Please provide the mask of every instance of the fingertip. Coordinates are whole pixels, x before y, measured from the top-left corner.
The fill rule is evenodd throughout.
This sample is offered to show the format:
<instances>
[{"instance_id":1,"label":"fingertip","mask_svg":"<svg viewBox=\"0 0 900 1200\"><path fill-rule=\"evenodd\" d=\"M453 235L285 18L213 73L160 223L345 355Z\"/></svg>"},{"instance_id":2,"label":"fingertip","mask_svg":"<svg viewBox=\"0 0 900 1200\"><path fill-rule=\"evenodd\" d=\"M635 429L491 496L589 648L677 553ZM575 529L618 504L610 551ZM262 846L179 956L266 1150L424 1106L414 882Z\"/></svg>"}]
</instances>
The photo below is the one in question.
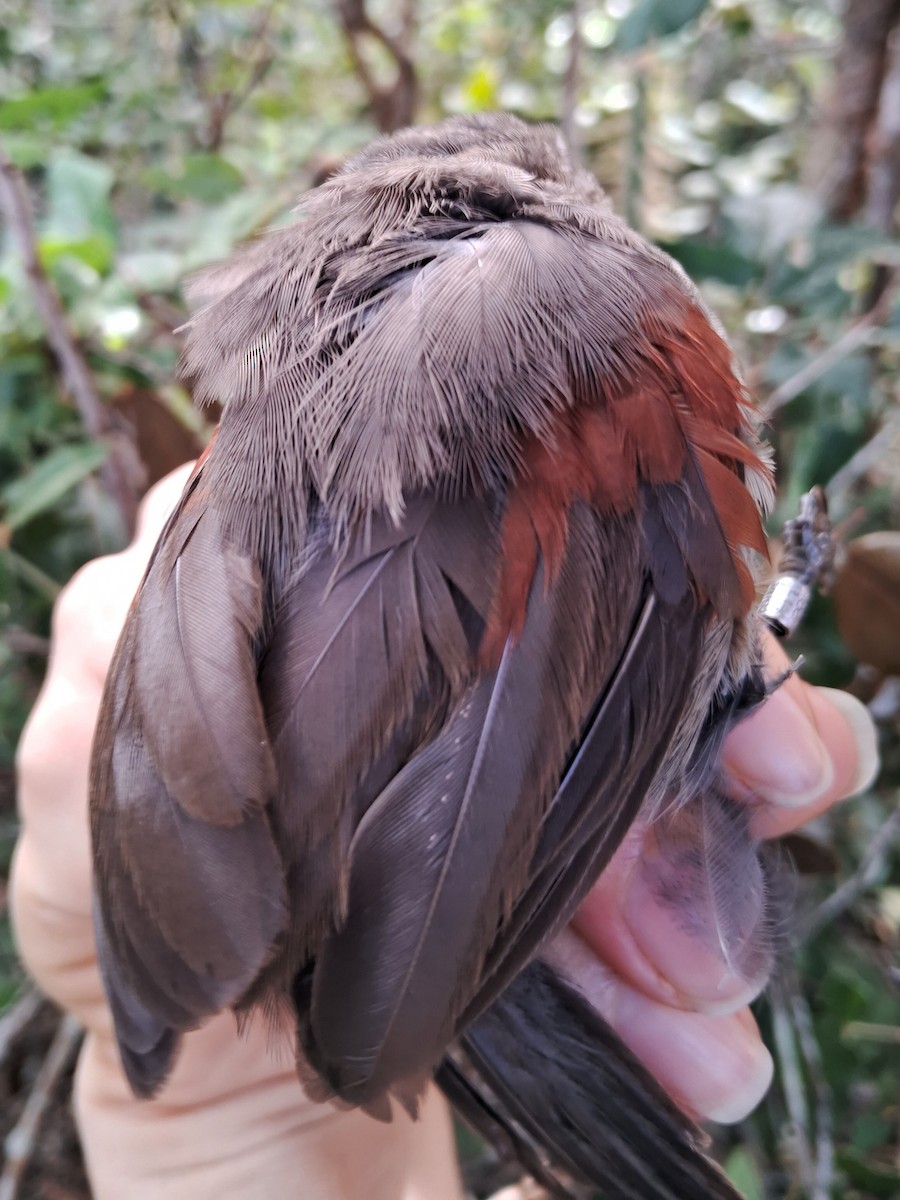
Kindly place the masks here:
<instances>
[{"instance_id":1,"label":"fingertip","mask_svg":"<svg viewBox=\"0 0 900 1200\"><path fill-rule=\"evenodd\" d=\"M877 732L870 714L863 704L849 693L836 689L803 685L805 709L831 764L825 786L802 798L802 803L786 805L779 791L772 792L761 785L754 789L752 780L743 780L762 802L751 818L751 832L757 837L772 838L789 833L837 803L869 787L877 776L879 768ZM758 753L765 753L765 742L757 742Z\"/></svg>"},{"instance_id":2,"label":"fingertip","mask_svg":"<svg viewBox=\"0 0 900 1200\"><path fill-rule=\"evenodd\" d=\"M792 809L805 807L826 793L833 784L835 771L833 759L813 720L808 706L785 685L774 693L759 710L732 730L726 741L723 753L723 764L727 772L755 795L774 805Z\"/></svg>"},{"instance_id":3,"label":"fingertip","mask_svg":"<svg viewBox=\"0 0 900 1200\"><path fill-rule=\"evenodd\" d=\"M626 983L594 956L578 935L568 929L556 939L548 956L613 1028L672 1097L691 1117L726 1124L740 1121L758 1105L771 1084L774 1069L772 1058L762 1041L755 1020L747 1007L723 1017L677 1009L651 998Z\"/></svg>"},{"instance_id":4,"label":"fingertip","mask_svg":"<svg viewBox=\"0 0 900 1200\"><path fill-rule=\"evenodd\" d=\"M875 781L880 771L880 761L876 726L868 709L858 698L843 690L826 687L814 688L814 694L821 700L825 701L840 714L848 729L853 752L846 755L848 762L852 764L849 768L845 765L841 782L847 788L846 796L852 796L867 790Z\"/></svg>"}]
</instances>

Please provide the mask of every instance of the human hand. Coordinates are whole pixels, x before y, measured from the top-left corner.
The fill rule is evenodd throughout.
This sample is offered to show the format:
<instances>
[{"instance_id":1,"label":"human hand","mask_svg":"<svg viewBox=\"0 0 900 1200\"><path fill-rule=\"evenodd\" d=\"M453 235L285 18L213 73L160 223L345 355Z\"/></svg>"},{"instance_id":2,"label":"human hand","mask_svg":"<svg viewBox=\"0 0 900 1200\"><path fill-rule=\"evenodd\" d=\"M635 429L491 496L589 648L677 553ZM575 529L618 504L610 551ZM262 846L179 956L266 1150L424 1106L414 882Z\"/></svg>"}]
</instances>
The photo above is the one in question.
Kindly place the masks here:
<instances>
[{"instance_id":1,"label":"human hand","mask_svg":"<svg viewBox=\"0 0 900 1200\"><path fill-rule=\"evenodd\" d=\"M685 1111L697 1119L729 1124L743 1119L760 1101L771 1083L773 1064L748 1006L769 981L767 968L748 980L712 939L703 939L686 932L682 905L662 903L647 867L657 852L653 826L636 823L555 948L556 960ZM774 839L791 832L872 783L879 767L875 729L865 707L847 692L808 685L793 673L758 711L731 731L725 743L722 761L731 797L749 807L749 831L756 839ZM767 674L772 680L783 676L790 664L780 644L770 637L766 642ZM752 880L734 878L733 887L746 889L746 910L753 912ZM705 903L702 896L689 897L695 909Z\"/></svg>"},{"instance_id":2,"label":"human hand","mask_svg":"<svg viewBox=\"0 0 900 1200\"><path fill-rule=\"evenodd\" d=\"M22 830L10 882L14 922L22 959L44 990L83 1022L88 1033L76 1077L76 1113L95 1197L140 1200L165 1194L169 1200L230 1195L250 1200L283 1194L287 1181L302 1181L304 1200L450 1200L461 1195L447 1110L438 1096L431 1093L415 1126L401 1113L386 1127L361 1114L311 1104L300 1092L289 1053L274 1055L264 1024L257 1020L241 1038L227 1013L186 1038L174 1073L158 1100L134 1100L119 1067L110 1015L104 1001L93 947L87 795L90 744L108 662L151 548L190 471L186 466L153 489L143 507L138 535L129 549L85 566L63 593L55 612L53 652L45 685L23 736L19 754ZM580 974L580 984L683 1106L700 1118L736 1119L756 1103L768 1083L772 1066L747 1009L746 981L729 979L723 964L675 942L670 917L647 895L636 869L649 832L634 830L557 949ZM777 836L866 784L875 768L874 735L864 709L846 695L810 688L795 677L729 738L725 762L754 805L753 828L762 836Z\"/></svg>"},{"instance_id":3,"label":"human hand","mask_svg":"<svg viewBox=\"0 0 900 1200\"><path fill-rule=\"evenodd\" d=\"M88 781L90 747L105 676L119 632L154 543L190 472L185 466L153 489L142 507L137 538L124 552L89 563L64 590L55 609L51 659L44 687L21 740L18 761L22 828L13 864L10 892L14 928L24 964L45 992L82 1022L87 1032L75 1079L75 1112L94 1195L99 1200L202 1200L205 1196L262 1200L295 1192L306 1200L458 1200L461 1194L449 1117L439 1095L428 1096L417 1124L399 1112L389 1127L355 1111L339 1111L307 1101L298 1085L291 1050L275 1055L264 1021L258 1020L239 1038L232 1015L224 1013L184 1040L183 1051L162 1095L153 1101L135 1101L122 1073L96 961L92 927Z\"/></svg>"}]
</instances>

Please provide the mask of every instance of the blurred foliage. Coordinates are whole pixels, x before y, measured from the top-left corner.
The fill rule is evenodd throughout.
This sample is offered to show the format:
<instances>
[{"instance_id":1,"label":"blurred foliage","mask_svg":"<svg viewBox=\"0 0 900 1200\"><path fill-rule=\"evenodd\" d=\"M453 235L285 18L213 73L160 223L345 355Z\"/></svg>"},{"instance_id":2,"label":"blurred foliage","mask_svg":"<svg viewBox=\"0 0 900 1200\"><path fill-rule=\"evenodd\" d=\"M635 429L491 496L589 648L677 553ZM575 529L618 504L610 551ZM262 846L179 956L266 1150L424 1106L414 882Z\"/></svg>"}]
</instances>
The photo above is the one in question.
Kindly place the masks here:
<instances>
[{"instance_id":1,"label":"blurred foliage","mask_svg":"<svg viewBox=\"0 0 900 1200\"><path fill-rule=\"evenodd\" d=\"M769 431L779 467L780 497L774 531L812 483L829 484L834 515L852 536L899 527L900 302L889 287L874 319L857 335L877 280L900 263L898 242L861 224L828 224L817 188L828 87L841 28L838 0L583 0L581 78L572 119L583 153L620 210L684 264L723 323L758 399L775 398ZM206 428L175 376L185 276L286 214L298 193L375 131L334 10L326 0L263 4L228 0L4 0L0 40L0 144L24 172L36 206L38 254L103 398L133 431L149 405L194 438ZM121 523L96 474L107 450L89 439L59 377L9 228L0 239L0 700L0 872L7 862L13 828L9 805L13 748L41 677L51 606L58 589L82 562L121 543ZM900 892L897 851L888 847L871 869L865 889L796 956L835 1110L836 1196L900 1196L900 971ZM556 0L464 0L455 4L419 0L412 50L421 77L420 119L499 106L534 119L558 119L571 55L573 8ZM748 1197L797 1195L793 1128L778 1085L758 1115L720 1148ZM897 697L889 681L877 693L886 762L881 785L815 831L836 845L843 875L854 872L896 798L900 767ZM828 684L866 686L828 600L817 602L802 641L809 677ZM401 4L378 0L371 13L391 33L401 28ZM809 907L835 884L803 883L800 902ZM865 621L849 573L843 586L857 627ZM0 972L0 1006L14 987L12 966ZM382 79L392 67L374 48L373 72ZM8 931L0 930L0 959L10 960Z\"/></svg>"}]
</instances>

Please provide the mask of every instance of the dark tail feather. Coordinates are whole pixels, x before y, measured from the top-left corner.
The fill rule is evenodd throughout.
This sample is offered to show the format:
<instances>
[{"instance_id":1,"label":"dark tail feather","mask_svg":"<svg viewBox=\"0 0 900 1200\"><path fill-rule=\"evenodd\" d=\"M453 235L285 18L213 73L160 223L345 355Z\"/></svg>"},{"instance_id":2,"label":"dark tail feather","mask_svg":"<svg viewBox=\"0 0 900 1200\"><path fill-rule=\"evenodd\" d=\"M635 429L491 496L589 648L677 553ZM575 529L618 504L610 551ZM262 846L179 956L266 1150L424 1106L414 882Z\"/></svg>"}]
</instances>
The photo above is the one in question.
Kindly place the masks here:
<instances>
[{"instance_id":1,"label":"dark tail feather","mask_svg":"<svg viewBox=\"0 0 900 1200\"><path fill-rule=\"evenodd\" d=\"M455 1047L441 1063L435 1074L436 1082L459 1116L493 1148L503 1163L518 1162L533 1178L553 1195L567 1200L574 1195L572 1188L563 1182L557 1168L551 1165L541 1148L535 1145L531 1132L517 1125L516 1118L503 1110L503 1103L482 1078L461 1049Z\"/></svg>"},{"instance_id":2,"label":"dark tail feather","mask_svg":"<svg viewBox=\"0 0 900 1200\"><path fill-rule=\"evenodd\" d=\"M601 1017L546 964L534 961L463 1035L459 1051L442 1063L436 1080L463 1117L502 1153L510 1154L558 1197L578 1197L600 1188L606 1200L741 1200L720 1169L699 1150L699 1133Z\"/></svg>"}]
</instances>

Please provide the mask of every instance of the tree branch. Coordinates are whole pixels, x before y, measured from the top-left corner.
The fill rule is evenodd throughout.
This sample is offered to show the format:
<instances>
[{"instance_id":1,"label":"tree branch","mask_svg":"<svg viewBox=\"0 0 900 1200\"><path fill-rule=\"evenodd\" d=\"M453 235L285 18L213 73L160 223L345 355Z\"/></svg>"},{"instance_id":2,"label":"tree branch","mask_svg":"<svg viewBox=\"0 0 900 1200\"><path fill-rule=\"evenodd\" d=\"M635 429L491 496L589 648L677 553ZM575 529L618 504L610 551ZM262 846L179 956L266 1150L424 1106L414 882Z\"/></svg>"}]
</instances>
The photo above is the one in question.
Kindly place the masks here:
<instances>
[{"instance_id":1,"label":"tree branch","mask_svg":"<svg viewBox=\"0 0 900 1200\"><path fill-rule=\"evenodd\" d=\"M832 1092L825 1075L821 1051L816 1037L809 1005L799 986L795 983L790 994L791 1011L798 1045L802 1054L815 1106L815 1147L814 1170L809 1200L830 1200L833 1192L835 1153L833 1133Z\"/></svg>"},{"instance_id":2,"label":"tree branch","mask_svg":"<svg viewBox=\"0 0 900 1200\"><path fill-rule=\"evenodd\" d=\"M837 339L773 391L761 407L766 418L794 399L835 365L859 349L871 345L877 338L875 330L886 322L890 314L894 277L893 269L885 263L876 265L877 287L871 289L865 300L865 313Z\"/></svg>"},{"instance_id":3,"label":"tree branch","mask_svg":"<svg viewBox=\"0 0 900 1200\"><path fill-rule=\"evenodd\" d=\"M276 55L269 41L269 33L278 0L271 0L259 15L252 35L252 41L242 59L250 63L247 77L241 88L216 90L211 79L210 60L204 49L202 36L178 0L167 0L165 11L178 32L181 45L180 60L191 80L195 93L206 109L206 126L201 135L195 134L194 143L211 152L219 152L224 141L227 121L241 106L265 77L275 61Z\"/></svg>"},{"instance_id":4,"label":"tree branch","mask_svg":"<svg viewBox=\"0 0 900 1200\"><path fill-rule=\"evenodd\" d=\"M880 311L873 309L866 313L839 338L801 368L775 389L762 405L763 417L768 418L776 411L793 400L835 365L862 347L870 343L874 330L883 317Z\"/></svg>"},{"instance_id":5,"label":"tree branch","mask_svg":"<svg viewBox=\"0 0 900 1200\"><path fill-rule=\"evenodd\" d=\"M868 222L885 233L891 233L897 204L900 199L900 23L894 29L888 41L885 72L882 85L879 111L873 130L868 194L865 211Z\"/></svg>"},{"instance_id":6,"label":"tree branch","mask_svg":"<svg viewBox=\"0 0 900 1200\"><path fill-rule=\"evenodd\" d=\"M388 133L414 122L419 95L418 79L416 69L407 47L414 25L414 0L407 0L403 16L403 39L393 37L373 22L365 7L366 0L336 0L335 7L355 70L366 92L375 122L381 132ZM380 44L391 58L396 68L396 78L388 87L379 84L364 53L364 46L367 38Z\"/></svg>"},{"instance_id":7,"label":"tree branch","mask_svg":"<svg viewBox=\"0 0 900 1200\"><path fill-rule=\"evenodd\" d=\"M855 870L836 890L799 924L798 936L801 941L806 941L817 935L823 928L843 914L865 890L873 885L883 868L886 857L900 837L900 807L896 807L890 814L869 841L866 851Z\"/></svg>"},{"instance_id":8,"label":"tree branch","mask_svg":"<svg viewBox=\"0 0 900 1200\"><path fill-rule=\"evenodd\" d=\"M571 157L577 165L581 165L581 137L576 118L576 114L581 90L581 70L584 45L582 28L583 10L583 0L572 0L570 12L572 27L569 43L569 55L563 80L561 104L561 128L568 145Z\"/></svg>"},{"instance_id":9,"label":"tree branch","mask_svg":"<svg viewBox=\"0 0 900 1200\"><path fill-rule=\"evenodd\" d=\"M847 0L842 41L837 58L827 140L831 145L831 166L822 187L826 210L832 219L845 220L857 213L866 200L871 134L877 118L887 63L887 48L890 31L900 18L900 0Z\"/></svg>"},{"instance_id":10,"label":"tree branch","mask_svg":"<svg viewBox=\"0 0 900 1200\"><path fill-rule=\"evenodd\" d=\"M810 1126L807 1100L797 1048L785 978L778 978L771 984L768 995L772 1018L773 1034L780 1072L781 1083L789 1118L789 1153L804 1191L808 1194L813 1190L815 1178L814 1162L810 1142Z\"/></svg>"},{"instance_id":11,"label":"tree branch","mask_svg":"<svg viewBox=\"0 0 900 1200\"><path fill-rule=\"evenodd\" d=\"M207 148L214 152L219 150L224 139L226 122L244 103L268 73L275 61L275 52L268 40L269 32L277 0L273 0L261 14L247 58L251 60L250 71L242 87L236 91L227 90L208 98L209 118L206 139Z\"/></svg>"},{"instance_id":12,"label":"tree branch","mask_svg":"<svg viewBox=\"0 0 900 1200\"><path fill-rule=\"evenodd\" d=\"M21 172L0 146L0 206L17 242L36 308L43 323L47 340L58 364L63 385L71 395L89 436L107 445L108 453L101 475L105 489L117 505L126 532L129 536L133 530L142 479L140 461L133 446L125 436L114 429L110 414L99 395L85 360L69 327L60 301L40 262L30 197Z\"/></svg>"},{"instance_id":13,"label":"tree branch","mask_svg":"<svg viewBox=\"0 0 900 1200\"><path fill-rule=\"evenodd\" d=\"M35 1149L41 1124L51 1103L58 1084L79 1046L82 1038L82 1029L72 1016L64 1015L32 1087L19 1120L5 1140L6 1159L0 1179L0 1200L16 1200L24 1175Z\"/></svg>"},{"instance_id":14,"label":"tree branch","mask_svg":"<svg viewBox=\"0 0 900 1200\"><path fill-rule=\"evenodd\" d=\"M5 1064L11 1048L21 1034L48 1002L35 988L29 987L0 1018L0 1067Z\"/></svg>"}]
</instances>

